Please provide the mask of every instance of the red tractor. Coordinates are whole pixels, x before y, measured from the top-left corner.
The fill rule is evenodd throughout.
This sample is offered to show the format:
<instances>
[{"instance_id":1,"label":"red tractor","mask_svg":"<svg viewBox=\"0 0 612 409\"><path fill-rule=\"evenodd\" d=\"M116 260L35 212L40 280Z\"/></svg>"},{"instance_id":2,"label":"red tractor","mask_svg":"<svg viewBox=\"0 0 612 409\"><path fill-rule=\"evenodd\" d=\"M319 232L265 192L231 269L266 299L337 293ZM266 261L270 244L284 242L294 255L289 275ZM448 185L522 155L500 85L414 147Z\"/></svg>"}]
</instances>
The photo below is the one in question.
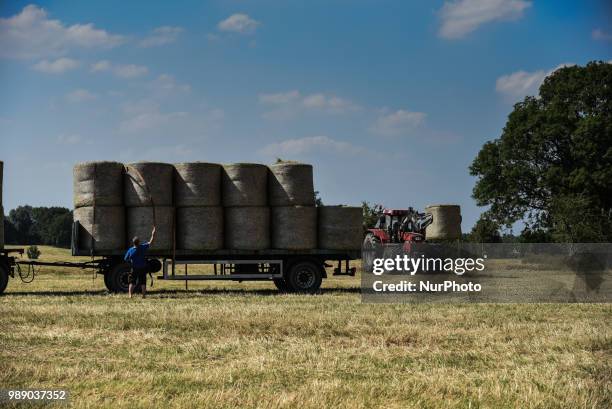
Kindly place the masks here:
<instances>
[{"instance_id":1,"label":"red tractor","mask_svg":"<svg viewBox=\"0 0 612 409\"><path fill-rule=\"evenodd\" d=\"M426 239L426 227L430 225L433 221L433 215L428 213L420 213L411 207L407 209L384 209L380 205L378 208L378 220L373 228L369 228L363 243L364 250L363 259L366 270L371 266L373 257L382 244L403 244L403 249L408 252L411 252L413 243L424 243Z\"/></svg>"},{"instance_id":2,"label":"red tractor","mask_svg":"<svg viewBox=\"0 0 612 409\"><path fill-rule=\"evenodd\" d=\"M426 227L430 225L433 221L433 216L428 213L420 213L411 207L403 210L393 209L380 209L379 216L374 228L369 228L364 243L375 244L424 242L426 238L425 233Z\"/></svg>"}]
</instances>

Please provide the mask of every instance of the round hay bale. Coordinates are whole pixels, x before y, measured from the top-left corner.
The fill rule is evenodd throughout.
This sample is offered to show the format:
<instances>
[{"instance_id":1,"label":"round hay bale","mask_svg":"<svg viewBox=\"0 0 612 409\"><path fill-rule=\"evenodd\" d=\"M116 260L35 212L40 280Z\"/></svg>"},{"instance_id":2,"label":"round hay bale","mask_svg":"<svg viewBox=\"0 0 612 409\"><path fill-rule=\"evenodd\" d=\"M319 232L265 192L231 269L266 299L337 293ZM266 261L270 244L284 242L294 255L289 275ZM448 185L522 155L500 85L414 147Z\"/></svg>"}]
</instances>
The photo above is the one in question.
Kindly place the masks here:
<instances>
[{"instance_id":1,"label":"round hay bale","mask_svg":"<svg viewBox=\"0 0 612 409\"><path fill-rule=\"evenodd\" d=\"M221 176L222 166L218 164L198 162L192 163L183 163L174 165L176 171L174 181L175 207L217 206L221 206Z\"/></svg>"},{"instance_id":2,"label":"round hay bale","mask_svg":"<svg viewBox=\"0 0 612 409\"><path fill-rule=\"evenodd\" d=\"M75 208L90 206L123 206L123 173L124 169L123 164L116 162L105 162L86 162L76 164L73 169L73 199Z\"/></svg>"},{"instance_id":3,"label":"round hay bale","mask_svg":"<svg viewBox=\"0 0 612 409\"><path fill-rule=\"evenodd\" d=\"M313 170L312 165L299 163L286 162L274 164L270 166L269 180L268 184L269 202L269 206L314 206L315 202L313 180Z\"/></svg>"},{"instance_id":4,"label":"round hay bale","mask_svg":"<svg viewBox=\"0 0 612 409\"><path fill-rule=\"evenodd\" d=\"M314 249L317 247L317 211L316 207L294 206L289 207L271 207L271 236L272 248L279 249L297 250Z\"/></svg>"},{"instance_id":5,"label":"round hay bale","mask_svg":"<svg viewBox=\"0 0 612 409\"><path fill-rule=\"evenodd\" d=\"M270 248L270 209L267 207L227 207L225 210L225 241L227 249L248 250L260 250Z\"/></svg>"},{"instance_id":6,"label":"round hay bale","mask_svg":"<svg viewBox=\"0 0 612 409\"><path fill-rule=\"evenodd\" d=\"M173 202L173 177L174 167L168 163L145 162L139 162L126 165L124 181L124 197L125 205L129 207L157 206L161 207L172 206Z\"/></svg>"},{"instance_id":7,"label":"round hay bale","mask_svg":"<svg viewBox=\"0 0 612 409\"><path fill-rule=\"evenodd\" d=\"M125 244L132 247L132 241L133 237L138 236L142 242L149 240L154 223L156 221L156 235L154 243L149 249L151 252L168 253L173 250L173 234L174 208L169 206L157 207L135 207L127 208L126 213L127 235Z\"/></svg>"},{"instance_id":8,"label":"round hay bale","mask_svg":"<svg viewBox=\"0 0 612 409\"><path fill-rule=\"evenodd\" d=\"M443 205L430 205L425 208L425 212L433 214L433 222L426 229L426 239L445 240L452 240L461 238L461 223L462 219L461 215L460 206L451 204L447 205L441 204Z\"/></svg>"},{"instance_id":9,"label":"round hay bale","mask_svg":"<svg viewBox=\"0 0 612 409\"><path fill-rule=\"evenodd\" d=\"M222 188L222 197L223 205L228 207L257 206L267 206L267 192L268 170L267 166L260 164L242 163L223 165Z\"/></svg>"},{"instance_id":10,"label":"round hay bale","mask_svg":"<svg viewBox=\"0 0 612 409\"><path fill-rule=\"evenodd\" d=\"M94 207L93 206L75 208L73 215L74 221L79 221L80 225L78 236L79 250L88 253L93 251L93 254L101 254L106 252L121 251L124 249L125 241L125 209L121 206L106 207L102 206Z\"/></svg>"},{"instance_id":11,"label":"round hay bale","mask_svg":"<svg viewBox=\"0 0 612 409\"><path fill-rule=\"evenodd\" d=\"M361 248L363 237L363 220L362 209L358 207L330 206L318 207L318 244L320 249L341 250L357 250Z\"/></svg>"},{"instance_id":12,"label":"round hay bale","mask_svg":"<svg viewBox=\"0 0 612 409\"><path fill-rule=\"evenodd\" d=\"M223 218L223 208L219 206L213 207L185 207L176 209L176 237L177 249L184 250L215 250L222 249L224 244L223 239L223 231L224 227Z\"/></svg>"}]
</instances>

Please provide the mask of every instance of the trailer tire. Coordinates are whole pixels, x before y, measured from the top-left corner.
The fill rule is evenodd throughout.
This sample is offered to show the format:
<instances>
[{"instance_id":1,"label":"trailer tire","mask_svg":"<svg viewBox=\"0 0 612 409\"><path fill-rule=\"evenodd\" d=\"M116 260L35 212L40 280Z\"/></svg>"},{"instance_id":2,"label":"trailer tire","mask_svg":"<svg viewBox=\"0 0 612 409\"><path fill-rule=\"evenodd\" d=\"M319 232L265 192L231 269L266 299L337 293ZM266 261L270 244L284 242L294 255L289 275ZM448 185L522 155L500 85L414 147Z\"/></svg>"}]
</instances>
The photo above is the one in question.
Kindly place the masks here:
<instances>
[{"instance_id":1,"label":"trailer tire","mask_svg":"<svg viewBox=\"0 0 612 409\"><path fill-rule=\"evenodd\" d=\"M3 294L7 286L9 277L8 275L8 271L7 267L3 264L0 263L0 295Z\"/></svg>"},{"instance_id":2,"label":"trailer tire","mask_svg":"<svg viewBox=\"0 0 612 409\"><path fill-rule=\"evenodd\" d=\"M105 276L105 283L110 291L116 293L124 293L128 292L128 276L132 266L128 263L120 263L115 265L109 270Z\"/></svg>"},{"instance_id":3,"label":"trailer tire","mask_svg":"<svg viewBox=\"0 0 612 409\"><path fill-rule=\"evenodd\" d=\"M110 280L110 275L111 275L109 271L108 271L103 274L104 282L104 283L106 287L109 292L113 292L113 291Z\"/></svg>"},{"instance_id":4,"label":"trailer tire","mask_svg":"<svg viewBox=\"0 0 612 409\"><path fill-rule=\"evenodd\" d=\"M322 281L323 275L320 266L311 261L300 261L290 266L285 279L290 291L300 293L306 293L313 294L319 291Z\"/></svg>"},{"instance_id":5,"label":"trailer tire","mask_svg":"<svg viewBox=\"0 0 612 409\"><path fill-rule=\"evenodd\" d=\"M289 291L289 287L285 279L283 278L274 278L273 281L277 289L282 292L286 292Z\"/></svg>"}]
</instances>

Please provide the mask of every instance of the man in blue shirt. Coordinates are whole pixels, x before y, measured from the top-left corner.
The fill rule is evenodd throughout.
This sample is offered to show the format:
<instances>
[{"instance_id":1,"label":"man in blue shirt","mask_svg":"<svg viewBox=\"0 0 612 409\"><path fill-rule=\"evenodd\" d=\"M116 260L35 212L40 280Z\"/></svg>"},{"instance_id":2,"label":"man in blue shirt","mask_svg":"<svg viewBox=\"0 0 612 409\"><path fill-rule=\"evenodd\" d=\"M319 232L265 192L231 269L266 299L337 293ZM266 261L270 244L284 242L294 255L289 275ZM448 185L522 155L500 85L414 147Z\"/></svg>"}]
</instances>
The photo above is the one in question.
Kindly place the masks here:
<instances>
[{"instance_id":1,"label":"man in blue shirt","mask_svg":"<svg viewBox=\"0 0 612 409\"><path fill-rule=\"evenodd\" d=\"M143 298L145 298L146 292L147 261L145 256L150 246L154 241L156 229L154 226L149 241L141 244L139 237L134 237L132 241L134 245L128 249L124 257L124 260L131 263L131 271L128 277L128 281L129 285L128 289L130 298L132 298L132 293L135 285L140 285Z\"/></svg>"}]
</instances>

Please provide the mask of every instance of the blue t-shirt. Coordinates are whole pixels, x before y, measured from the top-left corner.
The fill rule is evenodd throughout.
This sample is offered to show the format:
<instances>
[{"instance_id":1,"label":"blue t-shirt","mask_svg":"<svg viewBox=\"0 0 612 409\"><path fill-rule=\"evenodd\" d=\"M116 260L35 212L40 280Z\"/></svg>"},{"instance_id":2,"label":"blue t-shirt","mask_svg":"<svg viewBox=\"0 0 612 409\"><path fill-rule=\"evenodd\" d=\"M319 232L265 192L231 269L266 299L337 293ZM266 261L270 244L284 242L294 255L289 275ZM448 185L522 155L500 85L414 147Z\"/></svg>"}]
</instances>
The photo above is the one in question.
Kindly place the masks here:
<instances>
[{"instance_id":1,"label":"blue t-shirt","mask_svg":"<svg viewBox=\"0 0 612 409\"><path fill-rule=\"evenodd\" d=\"M146 260L145 258L146 252L150 246L149 242L143 243L138 246L139 247L134 246L128 249L124 257L124 260L131 263L134 268L142 268L146 266Z\"/></svg>"}]
</instances>

